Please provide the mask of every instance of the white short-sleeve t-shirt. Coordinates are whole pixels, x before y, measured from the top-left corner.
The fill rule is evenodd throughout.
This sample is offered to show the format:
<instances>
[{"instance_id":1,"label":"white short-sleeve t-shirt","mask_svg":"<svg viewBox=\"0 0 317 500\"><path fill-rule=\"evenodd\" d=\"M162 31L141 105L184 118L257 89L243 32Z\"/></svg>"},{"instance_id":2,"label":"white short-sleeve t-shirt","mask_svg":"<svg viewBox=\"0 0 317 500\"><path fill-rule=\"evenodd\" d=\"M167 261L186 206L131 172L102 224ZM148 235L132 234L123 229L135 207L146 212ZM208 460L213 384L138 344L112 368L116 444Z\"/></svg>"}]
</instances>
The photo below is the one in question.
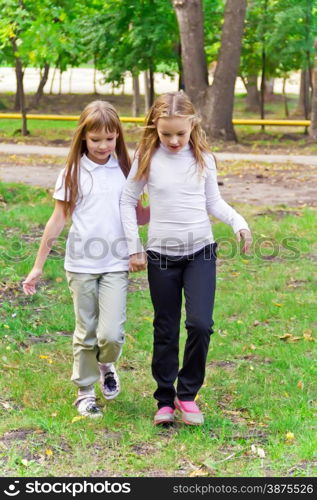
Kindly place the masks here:
<instances>
[{"instance_id":1,"label":"white short-sleeve t-shirt","mask_svg":"<svg viewBox=\"0 0 317 500\"><path fill-rule=\"evenodd\" d=\"M106 164L100 165L93 162L84 154L80 160L79 193L78 200L72 215L72 224L68 235L64 267L67 271L82 273L98 273L128 270L128 249L120 215L120 199L126 180L117 160L111 155ZM57 180L53 197L53 199L65 201L64 170L62 170Z\"/></svg>"}]
</instances>

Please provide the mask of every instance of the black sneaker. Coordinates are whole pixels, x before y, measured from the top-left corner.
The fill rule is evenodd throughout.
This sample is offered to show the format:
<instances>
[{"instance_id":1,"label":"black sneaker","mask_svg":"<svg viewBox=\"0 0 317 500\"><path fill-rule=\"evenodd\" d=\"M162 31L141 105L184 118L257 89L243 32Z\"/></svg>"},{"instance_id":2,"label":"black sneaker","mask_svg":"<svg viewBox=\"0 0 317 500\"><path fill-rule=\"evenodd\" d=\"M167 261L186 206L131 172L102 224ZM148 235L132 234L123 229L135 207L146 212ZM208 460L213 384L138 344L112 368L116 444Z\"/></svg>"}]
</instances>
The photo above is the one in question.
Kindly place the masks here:
<instances>
[{"instance_id":1,"label":"black sneaker","mask_svg":"<svg viewBox=\"0 0 317 500\"><path fill-rule=\"evenodd\" d=\"M109 400L113 399L119 395L120 391L120 382L117 373L113 364L103 364L99 363L100 377L100 384L102 393L105 399Z\"/></svg>"}]
</instances>

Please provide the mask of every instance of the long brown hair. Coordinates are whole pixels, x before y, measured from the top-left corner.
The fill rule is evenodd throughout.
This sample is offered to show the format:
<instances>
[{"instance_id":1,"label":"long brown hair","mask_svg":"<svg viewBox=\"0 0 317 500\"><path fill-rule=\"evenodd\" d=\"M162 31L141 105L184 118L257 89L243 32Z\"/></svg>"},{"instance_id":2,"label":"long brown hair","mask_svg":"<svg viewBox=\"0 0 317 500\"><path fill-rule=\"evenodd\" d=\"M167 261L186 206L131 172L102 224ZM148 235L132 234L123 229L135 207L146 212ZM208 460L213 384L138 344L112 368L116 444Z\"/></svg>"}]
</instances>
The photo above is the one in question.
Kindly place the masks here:
<instances>
[{"instance_id":1,"label":"long brown hair","mask_svg":"<svg viewBox=\"0 0 317 500\"><path fill-rule=\"evenodd\" d=\"M203 153L210 152L210 149L206 139L206 135L200 125L199 120L194 107L188 96L182 91L172 92L163 94L156 99L146 118L145 126L141 140L136 152L138 159L138 170L135 179L148 178L151 159L160 142L157 130L157 122L159 118L179 117L183 117L191 120L193 126L190 137L190 143L194 157L201 172L205 168L205 163Z\"/></svg>"},{"instance_id":2,"label":"long brown hair","mask_svg":"<svg viewBox=\"0 0 317 500\"><path fill-rule=\"evenodd\" d=\"M84 153L87 153L86 136L86 132L104 130L108 133L118 133L115 151L121 169L126 178L129 172L131 164L127 149L124 140L122 126L118 115L114 107L107 101L96 100L87 105L80 115L79 121L74 133L69 153L67 158L65 170L65 214L71 215L74 209L79 196L80 159Z\"/></svg>"}]
</instances>

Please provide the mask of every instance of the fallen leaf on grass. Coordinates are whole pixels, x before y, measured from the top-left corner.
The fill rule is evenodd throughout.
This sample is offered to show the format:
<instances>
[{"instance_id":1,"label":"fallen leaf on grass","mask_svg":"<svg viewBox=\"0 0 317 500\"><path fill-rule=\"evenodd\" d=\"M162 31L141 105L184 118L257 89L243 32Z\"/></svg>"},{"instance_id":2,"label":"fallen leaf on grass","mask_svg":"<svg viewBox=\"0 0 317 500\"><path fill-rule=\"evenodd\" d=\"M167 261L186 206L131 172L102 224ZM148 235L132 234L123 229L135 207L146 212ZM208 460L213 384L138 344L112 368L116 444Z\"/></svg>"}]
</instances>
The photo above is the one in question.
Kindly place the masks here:
<instances>
[{"instance_id":1,"label":"fallen leaf on grass","mask_svg":"<svg viewBox=\"0 0 317 500\"><path fill-rule=\"evenodd\" d=\"M0 401L0 405L6 410L11 410L12 408L12 406L8 403L5 401Z\"/></svg>"},{"instance_id":2,"label":"fallen leaf on grass","mask_svg":"<svg viewBox=\"0 0 317 500\"><path fill-rule=\"evenodd\" d=\"M145 316L140 319L151 322L153 321L153 318L148 316Z\"/></svg>"},{"instance_id":3,"label":"fallen leaf on grass","mask_svg":"<svg viewBox=\"0 0 317 500\"><path fill-rule=\"evenodd\" d=\"M62 282L63 282L63 278L59 277L58 277L54 280L59 283Z\"/></svg>"},{"instance_id":4,"label":"fallen leaf on grass","mask_svg":"<svg viewBox=\"0 0 317 500\"><path fill-rule=\"evenodd\" d=\"M212 469L205 467L200 467L200 468L193 470L189 475L189 477L194 477L209 476L212 472L215 473L216 471Z\"/></svg>"},{"instance_id":5,"label":"fallen leaf on grass","mask_svg":"<svg viewBox=\"0 0 317 500\"><path fill-rule=\"evenodd\" d=\"M305 330L303 333L303 337L305 341L314 341L314 339L312 335L312 330L308 329L310 330Z\"/></svg>"},{"instance_id":6,"label":"fallen leaf on grass","mask_svg":"<svg viewBox=\"0 0 317 500\"><path fill-rule=\"evenodd\" d=\"M45 360L50 364L54 363L53 362L53 360L47 355L39 355L39 358Z\"/></svg>"},{"instance_id":7,"label":"fallen leaf on grass","mask_svg":"<svg viewBox=\"0 0 317 500\"><path fill-rule=\"evenodd\" d=\"M265 458L266 455L264 449L259 447L257 447L253 444L252 446L251 444L251 449L252 453L260 457L261 458Z\"/></svg>"},{"instance_id":8,"label":"fallen leaf on grass","mask_svg":"<svg viewBox=\"0 0 317 500\"><path fill-rule=\"evenodd\" d=\"M281 336L279 336L279 339L284 341L291 342L296 342L303 339L301 338L303 337L296 337L291 334L288 333Z\"/></svg>"},{"instance_id":9,"label":"fallen leaf on grass","mask_svg":"<svg viewBox=\"0 0 317 500\"><path fill-rule=\"evenodd\" d=\"M303 390L304 386L303 382L301 381L300 380L297 384L297 387L301 390Z\"/></svg>"},{"instance_id":10,"label":"fallen leaf on grass","mask_svg":"<svg viewBox=\"0 0 317 500\"><path fill-rule=\"evenodd\" d=\"M84 419L88 418L85 416L80 415L73 417L73 418L71 422L74 423L83 419Z\"/></svg>"},{"instance_id":11,"label":"fallen leaf on grass","mask_svg":"<svg viewBox=\"0 0 317 500\"><path fill-rule=\"evenodd\" d=\"M287 432L285 437L287 442L289 443L293 443L295 439L295 435L291 432Z\"/></svg>"},{"instance_id":12,"label":"fallen leaf on grass","mask_svg":"<svg viewBox=\"0 0 317 500\"><path fill-rule=\"evenodd\" d=\"M277 307L283 307L283 304L272 301L272 304L276 306Z\"/></svg>"}]
</instances>

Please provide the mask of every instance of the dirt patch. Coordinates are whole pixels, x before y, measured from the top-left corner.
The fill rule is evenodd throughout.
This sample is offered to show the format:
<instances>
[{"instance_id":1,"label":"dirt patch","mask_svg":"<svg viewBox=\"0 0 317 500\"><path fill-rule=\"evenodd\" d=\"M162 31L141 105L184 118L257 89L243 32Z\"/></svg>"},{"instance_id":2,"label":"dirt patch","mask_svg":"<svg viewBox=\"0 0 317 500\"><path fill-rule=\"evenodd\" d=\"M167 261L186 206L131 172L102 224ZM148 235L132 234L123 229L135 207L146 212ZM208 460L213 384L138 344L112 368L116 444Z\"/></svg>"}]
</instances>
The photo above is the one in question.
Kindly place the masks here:
<instances>
[{"instance_id":1,"label":"dirt patch","mask_svg":"<svg viewBox=\"0 0 317 500\"><path fill-rule=\"evenodd\" d=\"M230 203L247 203L253 205L266 206L287 205L288 207L309 206L317 206L317 191L316 187L317 175L317 167L297 164L274 164L269 166L259 163L244 161L238 162L223 162L219 164L219 173L220 179L223 183L219 188L224 199ZM277 218L281 218L288 215L288 211L279 211ZM263 215L272 215L266 211Z\"/></svg>"},{"instance_id":2,"label":"dirt patch","mask_svg":"<svg viewBox=\"0 0 317 500\"><path fill-rule=\"evenodd\" d=\"M142 443L144 444L138 444L132 447L133 452L138 455L141 456L153 455L154 454L157 452L157 448L154 446L147 443Z\"/></svg>"},{"instance_id":3,"label":"dirt patch","mask_svg":"<svg viewBox=\"0 0 317 500\"><path fill-rule=\"evenodd\" d=\"M128 292L132 292L143 291L148 289L148 281L146 277L135 277L133 278L129 278L128 288Z\"/></svg>"},{"instance_id":4,"label":"dirt patch","mask_svg":"<svg viewBox=\"0 0 317 500\"><path fill-rule=\"evenodd\" d=\"M268 358L264 358L259 356L253 355L249 354L251 355L246 355L236 359L246 361L251 361L255 363L266 364L270 364L273 362L272 359Z\"/></svg>"},{"instance_id":5,"label":"dirt patch","mask_svg":"<svg viewBox=\"0 0 317 500\"><path fill-rule=\"evenodd\" d=\"M222 368L226 370L231 370L236 364L236 363L232 361L223 360L221 361L216 361L210 362L206 365L211 368L215 367L218 368Z\"/></svg>"},{"instance_id":6,"label":"dirt patch","mask_svg":"<svg viewBox=\"0 0 317 500\"><path fill-rule=\"evenodd\" d=\"M246 161L223 161L218 164L219 189L224 199L230 204L243 203L260 206L271 206L284 205L288 207L317 206L317 191L316 187L317 175L317 166L310 166L290 163L284 164L268 164ZM31 185L53 189L58 175L61 169L61 158L39 156L25 159L24 164L18 155L0 155L0 180L4 182L20 182ZM281 209L273 216L278 219L290 214L297 214L293 211ZM142 284L131 283L132 292L143 289ZM271 210L265 210L260 214L271 216Z\"/></svg>"},{"instance_id":7,"label":"dirt patch","mask_svg":"<svg viewBox=\"0 0 317 500\"><path fill-rule=\"evenodd\" d=\"M30 435L35 435L42 434L45 432L41 430L39 431L35 429L27 429L20 428L22 429L13 430L6 433L0 438L1 441L7 445L11 443L13 441L25 441L26 438Z\"/></svg>"},{"instance_id":8,"label":"dirt patch","mask_svg":"<svg viewBox=\"0 0 317 500\"><path fill-rule=\"evenodd\" d=\"M18 300L19 304L22 305L27 303L28 301L26 296L22 295L21 288L21 284L19 283L8 282L6 283L0 282L0 305L7 301L13 302L17 300Z\"/></svg>"}]
</instances>

